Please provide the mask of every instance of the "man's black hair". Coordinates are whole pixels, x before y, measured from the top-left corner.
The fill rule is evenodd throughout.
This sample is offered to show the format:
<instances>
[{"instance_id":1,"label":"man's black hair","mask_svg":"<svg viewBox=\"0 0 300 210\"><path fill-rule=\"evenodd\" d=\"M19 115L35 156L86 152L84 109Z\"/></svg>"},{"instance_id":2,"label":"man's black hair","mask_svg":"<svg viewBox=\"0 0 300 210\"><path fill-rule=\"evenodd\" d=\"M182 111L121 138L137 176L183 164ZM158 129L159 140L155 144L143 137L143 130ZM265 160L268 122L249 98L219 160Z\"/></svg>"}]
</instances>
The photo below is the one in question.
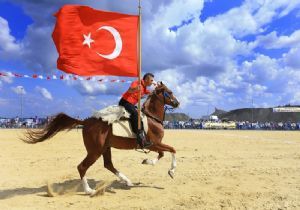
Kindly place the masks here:
<instances>
[{"instance_id":1,"label":"man's black hair","mask_svg":"<svg viewBox=\"0 0 300 210\"><path fill-rule=\"evenodd\" d=\"M143 76L143 80L144 80L149 76L153 77L155 76L151 73L147 73Z\"/></svg>"}]
</instances>

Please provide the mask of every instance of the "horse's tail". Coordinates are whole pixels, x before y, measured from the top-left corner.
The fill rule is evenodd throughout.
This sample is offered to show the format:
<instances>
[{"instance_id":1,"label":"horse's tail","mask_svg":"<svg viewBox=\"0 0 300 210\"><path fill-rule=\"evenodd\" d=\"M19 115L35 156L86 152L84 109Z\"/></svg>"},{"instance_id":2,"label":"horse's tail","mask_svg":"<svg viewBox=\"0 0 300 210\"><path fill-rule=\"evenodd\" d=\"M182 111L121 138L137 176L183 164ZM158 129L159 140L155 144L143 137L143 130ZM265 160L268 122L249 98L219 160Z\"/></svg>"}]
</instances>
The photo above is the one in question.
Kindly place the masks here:
<instances>
[{"instance_id":1,"label":"horse's tail","mask_svg":"<svg viewBox=\"0 0 300 210\"><path fill-rule=\"evenodd\" d=\"M26 134L25 135L25 139L22 139L24 142L33 144L44 141L52 137L62 130L70 130L78 125L83 125L84 123L85 122L71 117L63 113L59 113L54 117L44 129L40 130L27 130Z\"/></svg>"}]
</instances>

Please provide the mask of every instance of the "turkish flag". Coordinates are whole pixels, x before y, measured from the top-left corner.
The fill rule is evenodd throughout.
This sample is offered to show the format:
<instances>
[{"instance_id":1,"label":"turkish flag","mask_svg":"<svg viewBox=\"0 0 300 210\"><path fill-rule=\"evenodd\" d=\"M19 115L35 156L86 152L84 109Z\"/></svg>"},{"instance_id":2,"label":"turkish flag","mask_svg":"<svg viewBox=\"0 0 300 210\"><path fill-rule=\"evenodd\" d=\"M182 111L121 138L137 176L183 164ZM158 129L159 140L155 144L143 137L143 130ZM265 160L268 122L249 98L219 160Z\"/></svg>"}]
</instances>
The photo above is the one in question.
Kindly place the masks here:
<instances>
[{"instance_id":1,"label":"turkish flag","mask_svg":"<svg viewBox=\"0 0 300 210\"><path fill-rule=\"evenodd\" d=\"M138 35L138 31L139 17L135 15L130 15L96 10L86 6L74 5L65 5L55 14L57 21L52 36L59 55L57 62L57 68L65 72L83 76L102 75L126 76L133 77L138 76L138 45L137 41Z\"/></svg>"}]
</instances>

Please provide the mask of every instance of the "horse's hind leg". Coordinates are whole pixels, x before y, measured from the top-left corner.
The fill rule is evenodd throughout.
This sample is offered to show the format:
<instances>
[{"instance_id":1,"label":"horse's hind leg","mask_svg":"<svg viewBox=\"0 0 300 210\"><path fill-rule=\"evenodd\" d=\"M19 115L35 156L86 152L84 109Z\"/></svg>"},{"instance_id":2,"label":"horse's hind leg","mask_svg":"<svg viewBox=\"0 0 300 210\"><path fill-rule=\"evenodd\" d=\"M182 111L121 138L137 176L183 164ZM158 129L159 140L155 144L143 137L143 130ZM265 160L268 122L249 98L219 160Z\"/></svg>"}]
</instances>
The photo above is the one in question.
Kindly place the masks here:
<instances>
[{"instance_id":1,"label":"horse's hind leg","mask_svg":"<svg viewBox=\"0 0 300 210\"><path fill-rule=\"evenodd\" d=\"M116 175L120 180L125 182L127 186L133 186L132 182L123 174L114 168L111 158L111 149L109 146L109 149L108 147L104 153L103 152L104 167Z\"/></svg>"},{"instance_id":2,"label":"horse's hind leg","mask_svg":"<svg viewBox=\"0 0 300 210\"><path fill-rule=\"evenodd\" d=\"M107 136L108 132L108 126L99 125L93 129L90 129L89 125L88 125L83 128L83 137L85 146L88 154L87 155L85 159L79 164L77 168L79 172L83 187L86 194L88 194L93 195L96 191L90 188L88 184L87 179L85 176L86 172L91 165L95 163L95 162L101 155L105 149L105 140Z\"/></svg>"},{"instance_id":3,"label":"horse's hind leg","mask_svg":"<svg viewBox=\"0 0 300 210\"><path fill-rule=\"evenodd\" d=\"M83 188L86 194L91 194L91 195L96 192L95 190L91 189L89 185L86 177L85 176L87 169L100 157L101 153L93 154L89 153L91 154L87 154L86 158L79 164L77 168L79 172L82 182Z\"/></svg>"}]
</instances>

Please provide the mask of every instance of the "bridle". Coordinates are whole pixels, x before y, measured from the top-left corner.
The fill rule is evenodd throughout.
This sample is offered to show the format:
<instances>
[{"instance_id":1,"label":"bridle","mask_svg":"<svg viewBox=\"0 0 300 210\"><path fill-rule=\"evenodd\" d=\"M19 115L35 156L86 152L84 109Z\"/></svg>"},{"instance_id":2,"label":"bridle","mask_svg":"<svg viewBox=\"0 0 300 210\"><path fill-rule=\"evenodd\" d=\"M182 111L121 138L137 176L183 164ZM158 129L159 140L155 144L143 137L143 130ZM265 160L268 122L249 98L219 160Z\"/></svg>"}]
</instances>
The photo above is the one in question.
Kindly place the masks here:
<instances>
[{"instance_id":1,"label":"bridle","mask_svg":"<svg viewBox=\"0 0 300 210\"><path fill-rule=\"evenodd\" d=\"M174 101L171 97L170 94L163 89L161 92L160 90L154 90L151 95L149 95L147 99L143 105L142 110L143 113L150 118L151 118L158 122L162 125L163 125L163 121L165 120L165 115L166 111L173 111L174 108L167 107L165 104L166 100L166 98L169 98L171 102L175 102ZM163 104L164 108L164 111L163 120L160 120L159 117L156 116L150 113L145 109L145 105L148 100L150 100L150 99L153 94L156 98L157 98L159 102ZM162 92L163 96L163 99L160 98L159 95Z\"/></svg>"},{"instance_id":2,"label":"bridle","mask_svg":"<svg viewBox=\"0 0 300 210\"><path fill-rule=\"evenodd\" d=\"M158 97L159 93L160 95L160 89L159 91L155 90L153 92L155 93L153 93L164 106L165 104L166 98L169 98L172 103L175 101L171 98L171 97L169 93L163 89L161 92L162 92L163 96L163 100Z\"/></svg>"}]
</instances>

